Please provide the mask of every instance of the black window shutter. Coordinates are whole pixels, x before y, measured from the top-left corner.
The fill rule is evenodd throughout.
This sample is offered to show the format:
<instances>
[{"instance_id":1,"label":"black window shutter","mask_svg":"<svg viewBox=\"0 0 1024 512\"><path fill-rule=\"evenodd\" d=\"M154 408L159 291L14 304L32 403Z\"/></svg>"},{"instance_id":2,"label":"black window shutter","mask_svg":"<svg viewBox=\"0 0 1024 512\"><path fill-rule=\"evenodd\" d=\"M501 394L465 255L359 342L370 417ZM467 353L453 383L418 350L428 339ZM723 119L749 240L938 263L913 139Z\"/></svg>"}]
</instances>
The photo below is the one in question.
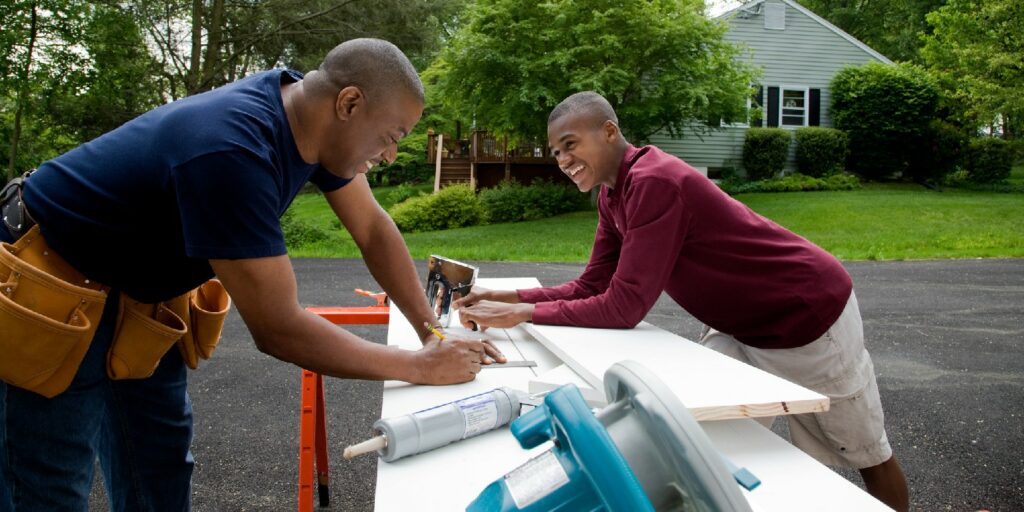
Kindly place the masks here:
<instances>
[{"instance_id":1,"label":"black window shutter","mask_svg":"<svg viewBox=\"0 0 1024 512\"><path fill-rule=\"evenodd\" d=\"M767 102L767 127L779 127L779 96L780 92L779 87L768 87Z\"/></svg>"},{"instance_id":2,"label":"black window shutter","mask_svg":"<svg viewBox=\"0 0 1024 512\"><path fill-rule=\"evenodd\" d=\"M763 86L759 86L756 93L752 97L751 108L760 108L763 107L764 88ZM763 124L764 112L763 108L762 108L761 115L756 119L752 121L751 126L757 127L761 127Z\"/></svg>"},{"instance_id":3,"label":"black window shutter","mask_svg":"<svg viewBox=\"0 0 1024 512\"><path fill-rule=\"evenodd\" d=\"M813 88L809 90L809 111L808 126L820 126L820 89Z\"/></svg>"}]
</instances>

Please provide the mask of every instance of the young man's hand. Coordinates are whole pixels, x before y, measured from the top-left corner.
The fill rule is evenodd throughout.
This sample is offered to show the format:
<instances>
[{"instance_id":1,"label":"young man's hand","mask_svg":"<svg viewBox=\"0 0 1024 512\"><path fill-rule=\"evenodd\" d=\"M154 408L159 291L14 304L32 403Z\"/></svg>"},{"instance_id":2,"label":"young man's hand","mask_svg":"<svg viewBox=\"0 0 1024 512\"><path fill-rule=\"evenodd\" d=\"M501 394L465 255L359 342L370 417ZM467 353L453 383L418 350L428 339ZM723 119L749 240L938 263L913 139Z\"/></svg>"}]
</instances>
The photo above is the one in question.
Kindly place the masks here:
<instances>
[{"instance_id":1,"label":"young man's hand","mask_svg":"<svg viewBox=\"0 0 1024 512\"><path fill-rule=\"evenodd\" d=\"M458 310L464 307L469 306L481 301L491 301L507 303L519 303L517 291L513 290L493 290L482 287L478 285L474 285L469 293L456 299L452 304L453 309Z\"/></svg>"},{"instance_id":2,"label":"young man's hand","mask_svg":"<svg viewBox=\"0 0 1024 512\"><path fill-rule=\"evenodd\" d=\"M475 324L481 331L491 327L503 328L512 327L521 323L531 321L534 308L533 304L497 302L489 300L480 300L470 305L465 305L460 309L459 318L464 327L471 328Z\"/></svg>"}]
</instances>

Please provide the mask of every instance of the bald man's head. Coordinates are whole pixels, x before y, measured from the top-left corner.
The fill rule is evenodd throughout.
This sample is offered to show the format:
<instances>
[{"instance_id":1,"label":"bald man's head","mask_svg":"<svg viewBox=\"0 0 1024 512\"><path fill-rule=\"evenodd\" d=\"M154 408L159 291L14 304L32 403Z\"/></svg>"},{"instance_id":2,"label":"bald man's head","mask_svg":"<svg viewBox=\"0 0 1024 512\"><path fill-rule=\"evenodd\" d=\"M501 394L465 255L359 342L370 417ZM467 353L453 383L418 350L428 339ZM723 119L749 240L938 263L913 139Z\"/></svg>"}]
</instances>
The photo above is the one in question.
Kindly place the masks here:
<instances>
[{"instance_id":1,"label":"bald man's head","mask_svg":"<svg viewBox=\"0 0 1024 512\"><path fill-rule=\"evenodd\" d=\"M333 96L346 87L354 86L360 89L371 100L387 97L400 93L405 93L422 103L424 99L424 89L417 72L409 60L397 46L381 39L361 38L343 42L331 50L320 65L318 72L312 75L312 91L318 95Z\"/></svg>"},{"instance_id":2,"label":"bald man's head","mask_svg":"<svg viewBox=\"0 0 1024 512\"><path fill-rule=\"evenodd\" d=\"M573 94L562 101L551 112L548 119L549 126L562 117L567 116L582 118L593 122L594 127L601 126L604 122L609 120L618 125L618 118L609 102L601 95L592 91L586 91Z\"/></svg>"}]
</instances>

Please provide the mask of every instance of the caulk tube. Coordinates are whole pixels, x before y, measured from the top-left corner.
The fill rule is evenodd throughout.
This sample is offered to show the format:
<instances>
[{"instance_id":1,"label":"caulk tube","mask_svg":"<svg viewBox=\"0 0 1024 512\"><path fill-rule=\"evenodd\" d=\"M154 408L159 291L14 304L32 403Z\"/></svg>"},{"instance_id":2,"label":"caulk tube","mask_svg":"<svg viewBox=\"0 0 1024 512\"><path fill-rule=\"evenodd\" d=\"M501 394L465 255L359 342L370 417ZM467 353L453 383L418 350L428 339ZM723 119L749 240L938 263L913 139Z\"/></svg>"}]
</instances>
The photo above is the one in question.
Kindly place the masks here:
<instances>
[{"instance_id":1,"label":"caulk tube","mask_svg":"<svg viewBox=\"0 0 1024 512\"><path fill-rule=\"evenodd\" d=\"M386 437L388 444L377 452L384 461L389 462L427 451L504 426L519 416L521 408L520 396L518 392L505 386L490 391L406 415L377 420L372 427Z\"/></svg>"}]
</instances>

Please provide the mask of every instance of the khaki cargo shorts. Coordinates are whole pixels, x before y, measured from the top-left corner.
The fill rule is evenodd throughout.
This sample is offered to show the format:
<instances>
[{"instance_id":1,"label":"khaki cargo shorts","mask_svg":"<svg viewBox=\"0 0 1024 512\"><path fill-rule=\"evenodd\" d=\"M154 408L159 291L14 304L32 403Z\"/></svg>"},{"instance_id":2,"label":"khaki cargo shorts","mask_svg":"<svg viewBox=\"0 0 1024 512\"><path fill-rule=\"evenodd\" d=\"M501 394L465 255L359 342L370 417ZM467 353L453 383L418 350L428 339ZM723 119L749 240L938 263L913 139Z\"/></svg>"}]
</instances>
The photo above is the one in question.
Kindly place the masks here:
<instances>
[{"instance_id":1,"label":"khaki cargo shorts","mask_svg":"<svg viewBox=\"0 0 1024 512\"><path fill-rule=\"evenodd\" d=\"M862 321L855 295L851 294L843 313L824 335L805 346L787 349L758 349L742 344L730 335L708 328L701 338L702 345L830 397L830 410L826 412L784 416L788 421L792 443L824 464L861 469L878 465L888 460L893 455L884 428L884 419L872 361L864 346Z\"/></svg>"}]
</instances>

